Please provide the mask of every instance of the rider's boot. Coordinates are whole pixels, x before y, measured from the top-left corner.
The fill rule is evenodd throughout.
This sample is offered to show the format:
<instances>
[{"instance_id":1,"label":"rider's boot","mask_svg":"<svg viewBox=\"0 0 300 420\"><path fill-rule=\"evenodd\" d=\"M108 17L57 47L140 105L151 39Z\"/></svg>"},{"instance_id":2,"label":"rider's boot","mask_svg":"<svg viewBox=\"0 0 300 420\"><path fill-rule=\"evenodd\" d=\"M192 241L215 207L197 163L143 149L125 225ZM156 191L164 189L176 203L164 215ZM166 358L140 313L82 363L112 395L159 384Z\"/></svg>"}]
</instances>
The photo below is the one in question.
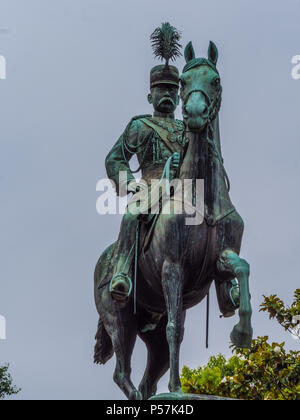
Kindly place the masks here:
<instances>
[{"instance_id":1,"label":"rider's boot","mask_svg":"<svg viewBox=\"0 0 300 420\"><path fill-rule=\"evenodd\" d=\"M113 276L110 282L109 289L113 300L121 306L127 302L132 290L131 269L133 261L135 249L135 243L137 220L137 216L129 213L126 213L123 218L117 244L115 250L115 254L117 262Z\"/></svg>"},{"instance_id":2,"label":"rider's boot","mask_svg":"<svg viewBox=\"0 0 300 420\"><path fill-rule=\"evenodd\" d=\"M131 292L132 288L132 281L130 277L125 273L123 272L119 272L112 277L110 284L109 290L114 301L115 301L121 304L126 302Z\"/></svg>"}]
</instances>

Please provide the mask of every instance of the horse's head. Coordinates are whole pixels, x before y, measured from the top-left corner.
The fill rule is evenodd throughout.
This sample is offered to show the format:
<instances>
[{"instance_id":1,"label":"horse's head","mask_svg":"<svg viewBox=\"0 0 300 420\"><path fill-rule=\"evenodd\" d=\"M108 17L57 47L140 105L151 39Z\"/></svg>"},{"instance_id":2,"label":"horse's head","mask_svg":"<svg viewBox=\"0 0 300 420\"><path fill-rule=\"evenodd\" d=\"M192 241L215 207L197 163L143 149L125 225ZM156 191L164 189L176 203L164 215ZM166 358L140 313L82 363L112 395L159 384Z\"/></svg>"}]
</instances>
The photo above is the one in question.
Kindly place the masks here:
<instances>
[{"instance_id":1,"label":"horse's head","mask_svg":"<svg viewBox=\"0 0 300 420\"><path fill-rule=\"evenodd\" d=\"M182 111L184 123L189 130L195 132L201 132L206 127L208 122L212 121L216 116L219 110L221 102L221 92L220 77L216 65L218 57L218 50L214 43L210 42L208 50L208 59L204 58L195 58L195 54L193 46L190 41L186 47L184 52L186 63L180 78L181 88L180 94L182 101Z\"/></svg>"}]
</instances>

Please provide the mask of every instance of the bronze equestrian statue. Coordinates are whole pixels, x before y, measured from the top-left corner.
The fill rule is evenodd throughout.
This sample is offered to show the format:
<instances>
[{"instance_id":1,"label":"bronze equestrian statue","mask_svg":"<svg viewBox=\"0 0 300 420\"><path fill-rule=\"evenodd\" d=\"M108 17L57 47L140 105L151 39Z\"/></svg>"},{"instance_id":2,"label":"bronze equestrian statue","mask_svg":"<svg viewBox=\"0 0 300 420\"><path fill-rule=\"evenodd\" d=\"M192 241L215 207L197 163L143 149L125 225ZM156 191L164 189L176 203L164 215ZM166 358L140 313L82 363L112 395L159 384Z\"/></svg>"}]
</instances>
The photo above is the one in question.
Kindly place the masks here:
<instances>
[{"instance_id":1,"label":"bronze equestrian statue","mask_svg":"<svg viewBox=\"0 0 300 420\"><path fill-rule=\"evenodd\" d=\"M239 256L243 231L243 221L232 204L229 195L229 182L223 163L220 146L218 113L221 105L221 86L219 73L216 67L218 55L217 47L210 41L207 58L196 58L192 44L188 44L185 49L186 64L180 77L183 120L185 129L182 136L179 166L175 161L174 176L180 180L204 179L204 206L197 208L197 201L190 197L196 212L203 213L203 223L194 225L185 223L190 214L162 211L171 201L175 209L177 203L172 195L162 204L159 213L150 218L137 217L135 223L140 228L136 231L135 244L134 285L128 271L114 283L115 269L118 260L117 243L107 248L98 261L95 271L95 299L100 318L96 337L95 362L104 364L116 353L115 381L129 399L148 399L156 393L158 379L170 368L169 392L180 392L179 353L184 329L185 311L203 300L207 294L213 281L215 281L220 309L224 316L232 316L239 307L239 322L231 332L231 340L237 347L249 347L252 339L251 310L249 287L249 264ZM131 357L137 335L145 342L148 352L147 366L138 390L131 381ZM164 161L172 159L172 150ZM118 283L122 286L118 292ZM161 139L161 143L168 144Z\"/></svg>"}]
</instances>

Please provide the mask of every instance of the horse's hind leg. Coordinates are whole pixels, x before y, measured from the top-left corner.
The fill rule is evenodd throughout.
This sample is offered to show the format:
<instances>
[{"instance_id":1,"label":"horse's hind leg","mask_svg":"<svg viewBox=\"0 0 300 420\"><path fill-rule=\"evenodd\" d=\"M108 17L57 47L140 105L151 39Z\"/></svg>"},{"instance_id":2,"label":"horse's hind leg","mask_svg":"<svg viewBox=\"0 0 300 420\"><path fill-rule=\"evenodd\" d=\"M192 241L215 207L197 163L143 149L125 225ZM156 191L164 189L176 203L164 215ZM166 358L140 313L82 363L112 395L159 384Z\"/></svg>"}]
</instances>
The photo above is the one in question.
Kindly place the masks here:
<instances>
[{"instance_id":1,"label":"horse's hind leg","mask_svg":"<svg viewBox=\"0 0 300 420\"><path fill-rule=\"evenodd\" d=\"M251 324L251 320L252 310L250 301L249 282L249 273L250 275L249 264L245 260L240 258L234 251L228 249L223 251L217 263L218 270L221 275L223 274L230 273L236 277L239 283L240 291L240 303L239 314L240 320L233 330L230 337L234 345L241 348L250 348L253 334L253 330Z\"/></svg>"},{"instance_id":2,"label":"horse's hind leg","mask_svg":"<svg viewBox=\"0 0 300 420\"><path fill-rule=\"evenodd\" d=\"M181 392L181 386L179 370L179 358L183 321L182 300L183 278L183 271L180 265L165 260L162 270L162 284L168 315L168 322L166 330L167 342L168 340L170 355L170 375L169 388L170 392Z\"/></svg>"},{"instance_id":3,"label":"horse's hind leg","mask_svg":"<svg viewBox=\"0 0 300 420\"><path fill-rule=\"evenodd\" d=\"M116 357L116 366L113 378L115 382L130 400L138 400L142 398L140 392L136 389L131 380L131 358L136 339L137 333L136 321L131 317L127 308L121 309L117 309L110 317L110 318L106 324L107 329L112 341L114 350Z\"/></svg>"},{"instance_id":4,"label":"horse's hind leg","mask_svg":"<svg viewBox=\"0 0 300 420\"><path fill-rule=\"evenodd\" d=\"M167 317L163 317L154 330L141 333L139 335L146 345L148 353L147 358L147 365L141 382L139 386L139 391L142 393L143 399L147 399L156 394L158 380L165 374L169 367L169 346L166 337L166 331Z\"/></svg>"}]
</instances>

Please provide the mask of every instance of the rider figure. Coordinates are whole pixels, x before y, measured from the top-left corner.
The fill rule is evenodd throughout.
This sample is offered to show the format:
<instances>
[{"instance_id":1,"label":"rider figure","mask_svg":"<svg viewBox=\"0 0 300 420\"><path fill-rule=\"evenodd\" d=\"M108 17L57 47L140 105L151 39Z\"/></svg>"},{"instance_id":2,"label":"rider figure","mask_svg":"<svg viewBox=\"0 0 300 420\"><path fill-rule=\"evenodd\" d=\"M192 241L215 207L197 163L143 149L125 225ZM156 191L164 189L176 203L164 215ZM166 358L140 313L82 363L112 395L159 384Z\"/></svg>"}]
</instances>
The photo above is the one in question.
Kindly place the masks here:
<instances>
[{"instance_id":1,"label":"rider figure","mask_svg":"<svg viewBox=\"0 0 300 420\"><path fill-rule=\"evenodd\" d=\"M179 73L177 68L168 64L169 59L180 55L179 50L178 37L167 47L166 39L170 39L169 32L175 29L168 24L163 24L161 28L157 28L151 36L155 55L166 60L166 64L153 67L150 73L150 92L148 96L148 102L153 105L154 111L153 115L144 115L133 117L107 156L105 162L108 177L112 180L118 195L123 196L131 193L136 194L143 185L135 180L134 173L141 169L143 180L150 186L152 180L161 180L167 162L171 160L170 180L176 176L184 155L185 147L184 126L183 122L174 118L174 112L179 102L178 90L179 86ZM113 299L123 306L131 292L132 286L133 262L135 253L136 235L138 221L151 221L151 217L147 219L144 214L133 214L127 209L122 221L118 240L114 245L112 257L112 266L109 290ZM224 317L232 316L239 305L239 288L235 281L216 283L219 306ZM129 165L129 161L135 154L138 158L139 168L133 172Z\"/></svg>"},{"instance_id":2,"label":"rider figure","mask_svg":"<svg viewBox=\"0 0 300 420\"><path fill-rule=\"evenodd\" d=\"M170 178L174 177L183 153L185 143L183 122L174 118L174 112L179 102L178 90L179 86L179 73L177 67L165 64L156 66L150 70L150 92L148 96L148 102L153 105L154 111L153 116L149 115L134 117L131 121L106 158L106 168L108 176L114 183L118 195L122 196L131 192L135 194L140 188L138 184L132 183L135 179L128 162L136 153L142 173L142 179L149 185L151 179L160 180L166 163L171 156L171 165ZM132 284L131 277L131 271L134 254L137 221L140 215L130 213L127 209L122 221L119 237L114 250L117 261L110 284L111 295L115 301L124 302L130 293Z\"/></svg>"}]
</instances>

